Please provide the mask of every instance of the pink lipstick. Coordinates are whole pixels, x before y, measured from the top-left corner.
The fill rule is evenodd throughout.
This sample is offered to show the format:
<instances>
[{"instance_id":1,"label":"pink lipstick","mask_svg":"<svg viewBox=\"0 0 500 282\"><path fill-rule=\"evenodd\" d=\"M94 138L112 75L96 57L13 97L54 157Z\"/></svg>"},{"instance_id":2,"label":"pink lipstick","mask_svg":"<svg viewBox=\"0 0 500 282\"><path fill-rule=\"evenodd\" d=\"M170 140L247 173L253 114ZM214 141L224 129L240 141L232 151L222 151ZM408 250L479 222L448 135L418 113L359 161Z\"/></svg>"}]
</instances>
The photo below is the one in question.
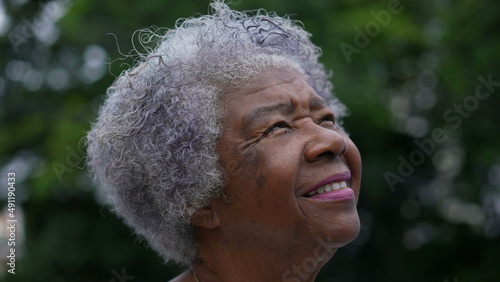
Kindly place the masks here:
<instances>
[{"instance_id":1,"label":"pink lipstick","mask_svg":"<svg viewBox=\"0 0 500 282\"><path fill-rule=\"evenodd\" d=\"M349 171L331 176L323 180L312 186L304 196L315 200L324 201L348 201L354 199L354 193L352 189L348 187L351 177L351 173Z\"/></svg>"}]
</instances>

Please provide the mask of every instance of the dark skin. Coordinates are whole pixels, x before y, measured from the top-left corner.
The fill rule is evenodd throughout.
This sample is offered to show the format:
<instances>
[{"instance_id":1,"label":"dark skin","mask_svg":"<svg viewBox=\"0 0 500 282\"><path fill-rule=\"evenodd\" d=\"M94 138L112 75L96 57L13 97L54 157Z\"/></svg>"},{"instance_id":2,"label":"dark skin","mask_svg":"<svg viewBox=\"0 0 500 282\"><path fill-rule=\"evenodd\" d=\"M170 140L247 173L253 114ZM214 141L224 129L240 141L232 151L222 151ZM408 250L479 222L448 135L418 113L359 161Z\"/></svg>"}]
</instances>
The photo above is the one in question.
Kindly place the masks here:
<instances>
[{"instance_id":1,"label":"dark skin","mask_svg":"<svg viewBox=\"0 0 500 282\"><path fill-rule=\"evenodd\" d=\"M220 163L229 177L223 198L210 200L208 207L197 210L191 219L199 245L197 259L188 270L173 281L196 281L192 270L200 281L313 281L321 267L330 259L338 248L352 241L357 235L360 227L356 206L359 193L361 173L361 160L359 152L348 136L335 123L334 113L306 82L302 74L293 70L271 69L249 83L233 89L222 98L223 118L223 131L218 147ZM349 172L351 176L347 181L347 189L352 189L353 198L334 199L306 196L310 190L329 177Z\"/></svg>"}]
</instances>

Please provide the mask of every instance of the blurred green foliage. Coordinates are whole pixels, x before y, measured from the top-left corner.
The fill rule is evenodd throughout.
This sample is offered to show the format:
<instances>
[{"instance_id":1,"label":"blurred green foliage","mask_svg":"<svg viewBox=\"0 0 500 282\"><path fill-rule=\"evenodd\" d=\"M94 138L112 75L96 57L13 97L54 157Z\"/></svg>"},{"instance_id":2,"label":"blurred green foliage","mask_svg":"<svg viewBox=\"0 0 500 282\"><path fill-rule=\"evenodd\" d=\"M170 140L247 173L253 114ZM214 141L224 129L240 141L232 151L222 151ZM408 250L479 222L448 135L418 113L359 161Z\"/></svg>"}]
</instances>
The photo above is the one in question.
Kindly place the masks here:
<instances>
[{"instance_id":1,"label":"blurred green foliage","mask_svg":"<svg viewBox=\"0 0 500 282\"><path fill-rule=\"evenodd\" d=\"M230 5L239 10L264 8L300 21L313 36L312 40L323 49L322 62L332 71L335 93L350 108L351 116L345 119L345 126L362 153L364 164L363 187L359 206L362 228L359 238L339 251L318 276L318 281L498 281L500 256L500 125L500 16L500 3L492 0L433 1L317 0L292 1L278 0L238 0ZM120 281L118 276L126 275L130 281L166 281L179 273L180 268L174 265L163 266L159 257L133 236L132 231L103 206L86 173L83 137L95 118L107 87L121 71L134 62L124 57L139 41L132 37L135 30L152 26L172 28L177 18L207 13L208 1L131 1L61 0L45 1L1 0L0 5L0 163L1 208L6 202L7 172L16 172L16 201L22 206L24 234L18 233L16 275L7 274L5 266L6 241L0 241L1 281ZM475 98L476 89L481 83L479 77L492 81L489 97L483 100ZM443 129L447 138L442 144L432 140L432 131L437 128ZM403 178L399 168L407 160L414 169ZM418 143L432 142L432 153L426 154ZM401 177L404 181L387 182L388 172ZM387 5L396 5L400 11L392 14ZM352 46L348 55L340 46Z\"/></svg>"}]
</instances>

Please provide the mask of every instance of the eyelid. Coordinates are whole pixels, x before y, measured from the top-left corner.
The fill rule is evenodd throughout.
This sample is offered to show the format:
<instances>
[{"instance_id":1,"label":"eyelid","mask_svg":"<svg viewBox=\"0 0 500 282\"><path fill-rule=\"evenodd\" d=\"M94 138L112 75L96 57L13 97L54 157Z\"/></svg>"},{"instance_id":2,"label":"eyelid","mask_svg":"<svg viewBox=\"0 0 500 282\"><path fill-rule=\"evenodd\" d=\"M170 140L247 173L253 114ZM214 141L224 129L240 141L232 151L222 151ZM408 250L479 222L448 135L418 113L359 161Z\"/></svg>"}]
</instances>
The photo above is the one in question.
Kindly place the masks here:
<instances>
[{"instance_id":1,"label":"eyelid","mask_svg":"<svg viewBox=\"0 0 500 282\"><path fill-rule=\"evenodd\" d=\"M327 114L325 115L324 115L319 119L318 124L322 123L324 121L331 121L335 126L336 124L335 118L333 114Z\"/></svg>"},{"instance_id":2,"label":"eyelid","mask_svg":"<svg viewBox=\"0 0 500 282\"><path fill-rule=\"evenodd\" d=\"M273 132L276 131L275 128L280 127L278 128L287 129L292 129L292 125L291 127L286 121L280 121L276 122L265 130L260 137L259 140L269 135ZM319 125L325 121L329 121L333 123L331 126L335 127L337 126L336 124L335 117L333 113L329 113L324 115L317 121L318 126Z\"/></svg>"},{"instance_id":3,"label":"eyelid","mask_svg":"<svg viewBox=\"0 0 500 282\"><path fill-rule=\"evenodd\" d=\"M280 121L275 123L271 126L266 129L263 134L263 136L267 136L268 135L275 130L272 130L277 127L284 128L292 128L284 121Z\"/></svg>"}]
</instances>

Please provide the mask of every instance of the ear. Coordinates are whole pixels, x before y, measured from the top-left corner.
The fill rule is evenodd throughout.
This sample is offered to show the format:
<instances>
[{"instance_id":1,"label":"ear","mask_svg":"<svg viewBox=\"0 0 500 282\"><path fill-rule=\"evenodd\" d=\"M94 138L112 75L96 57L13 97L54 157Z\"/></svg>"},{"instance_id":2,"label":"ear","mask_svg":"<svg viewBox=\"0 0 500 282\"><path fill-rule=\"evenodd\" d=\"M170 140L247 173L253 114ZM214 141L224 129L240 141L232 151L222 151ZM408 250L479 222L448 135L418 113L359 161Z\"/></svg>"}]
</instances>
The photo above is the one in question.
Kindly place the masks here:
<instances>
[{"instance_id":1,"label":"ear","mask_svg":"<svg viewBox=\"0 0 500 282\"><path fill-rule=\"evenodd\" d=\"M210 207L204 207L197 210L191 215L190 220L191 223L196 226L201 227L208 229L212 229L216 228L220 226L220 221L215 210Z\"/></svg>"}]
</instances>

